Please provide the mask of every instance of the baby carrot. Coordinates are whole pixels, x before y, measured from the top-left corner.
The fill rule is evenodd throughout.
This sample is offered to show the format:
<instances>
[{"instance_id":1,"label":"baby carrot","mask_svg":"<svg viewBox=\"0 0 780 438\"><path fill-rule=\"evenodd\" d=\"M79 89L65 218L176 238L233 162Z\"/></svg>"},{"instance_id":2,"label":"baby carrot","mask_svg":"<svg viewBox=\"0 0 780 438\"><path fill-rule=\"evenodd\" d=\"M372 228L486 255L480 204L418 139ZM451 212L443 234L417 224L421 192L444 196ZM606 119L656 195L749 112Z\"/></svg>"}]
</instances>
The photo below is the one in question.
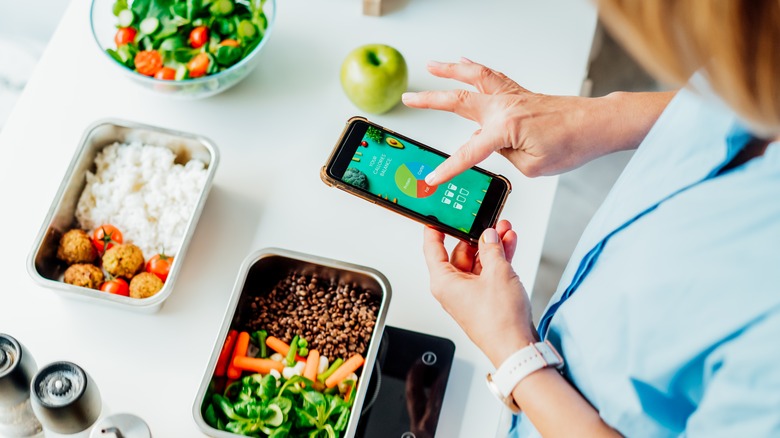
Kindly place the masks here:
<instances>
[{"instance_id":1,"label":"baby carrot","mask_svg":"<svg viewBox=\"0 0 780 438\"><path fill-rule=\"evenodd\" d=\"M317 370L319 363L319 358L320 356L318 350L310 350L307 359L306 365L304 369L303 376L308 379L314 381L317 376Z\"/></svg>"},{"instance_id":2,"label":"baby carrot","mask_svg":"<svg viewBox=\"0 0 780 438\"><path fill-rule=\"evenodd\" d=\"M218 358L215 371L215 376L224 376L228 367L230 358L231 358L238 334L237 330L230 330L226 337L225 342Z\"/></svg>"},{"instance_id":3,"label":"baby carrot","mask_svg":"<svg viewBox=\"0 0 780 438\"><path fill-rule=\"evenodd\" d=\"M334 372L341 366L344 361L340 358L333 361L328 369L323 373L318 376L317 379L324 384L325 380Z\"/></svg>"},{"instance_id":4,"label":"baby carrot","mask_svg":"<svg viewBox=\"0 0 780 438\"><path fill-rule=\"evenodd\" d=\"M227 370L227 374L228 378L233 379L237 379L241 377L241 369L238 369L234 364L236 358L246 356L248 347L249 346L250 336L248 332L241 332L238 336L231 360L228 366Z\"/></svg>"},{"instance_id":5,"label":"baby carrot","mask_svg":"<svg viewBox=\"0 0 780 438\"><path fill-rule=\"evenodd\" d=\"M363 365L365 359L359 354L355 354L345 361L331 376L326 379L325 383L326 387L331 388L335 386Z\"/></svg>"},{"instance_id":6,"label":"baby carrot","mask_svg":"<svg viewBox=\"0 0 780 438\"><path fill-rule=\"evenodd\" d=\"M288 352L290 348L288 344L278 338L269 335L266 339L266 345L273 350L285 356Z\"/></svg>"},{"instance_id":7,"label":"baby carrot","mask_svg":"<svg viewBox=\"0 0 780 438\"><path fill-rule=\"evenodd\" d=\"M284 369L284 365L281 363L270 359L254 358L243 356L238 356L233 359L232 365L239 370L251 371L262 374L267 374L274 369L280 372Z\"/></svg>"},{"instance_id":8,"label":"baby carrot","mask_svg":"<svg viewBox=\"0 0 780 438\"><path fill-rule=\"evenodd\" d=\"M282 355L286 357L288 354L290 349L290 345L279 339L273 336L268 336L266 339L266 345L273 350ZM306 358L296 355L295 360L300 362L301 361L306 361Z\"/></svg>"}]
</instances>

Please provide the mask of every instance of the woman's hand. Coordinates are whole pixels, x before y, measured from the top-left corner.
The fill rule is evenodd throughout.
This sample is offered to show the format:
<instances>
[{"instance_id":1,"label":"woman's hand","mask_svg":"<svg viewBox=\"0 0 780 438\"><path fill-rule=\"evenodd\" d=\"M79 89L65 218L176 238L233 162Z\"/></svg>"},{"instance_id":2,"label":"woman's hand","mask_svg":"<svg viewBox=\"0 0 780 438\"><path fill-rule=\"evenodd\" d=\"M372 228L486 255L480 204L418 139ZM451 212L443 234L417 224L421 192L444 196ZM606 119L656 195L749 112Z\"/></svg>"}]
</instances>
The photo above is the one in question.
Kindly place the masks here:
<instances>
[{"instance_id":1,"label":"woman's hand","mask_svg":"<svg viewBox=\"0 0 780 438\"><path fill-rule=\"evenodd\" d=\"M444 246L444 234L426 227L424 239L424 251L430 275L432 293L445 309L465 331L470 338L487 356L497 368L507 357L535 340L535 331L532 325L530 304L523 285L511 265L517 242L517 236L508 221L502 220L495 229L486 230L479 241L478 256L477 249L463 242L459 243L450 256Z\"/></svg>"},{"instance_id":2,"label":"woman's hand","mask_svg":"<svg viewBox=\"0 0 780 438\"><path fill-rule=\"evenodd\" d=\"M403 103L410 107L450 111L478 123L480 127L468 141L426 178L428 184L435 185L445 182L488 157L493 152L499 152L512 162L520 171L529 176L558 174L577 167L595 158L617 150L635 148L655 121L674 93L614 93L603 98L589 98L569 96L552 96L530 92L501 73L463 58L459 63L429 63L428 70L435 76L454 79L475 87L478 92L464 90L432 91L403 94Z\"/></svg>"}]
</instances>

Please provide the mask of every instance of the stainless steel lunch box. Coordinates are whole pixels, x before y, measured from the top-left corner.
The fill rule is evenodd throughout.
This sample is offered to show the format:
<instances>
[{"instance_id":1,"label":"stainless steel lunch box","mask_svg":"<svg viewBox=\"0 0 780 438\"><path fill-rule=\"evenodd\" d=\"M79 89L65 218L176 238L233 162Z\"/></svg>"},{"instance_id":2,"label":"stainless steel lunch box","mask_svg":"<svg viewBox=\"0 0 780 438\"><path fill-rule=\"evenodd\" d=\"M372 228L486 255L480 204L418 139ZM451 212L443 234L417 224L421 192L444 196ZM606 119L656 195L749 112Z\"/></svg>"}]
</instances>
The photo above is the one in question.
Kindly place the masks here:
<instances>
[{"instance_id":1,"label":"stainless steel lunch box","mask_svg":"<svg viewBox=\"0 0 780 438\"><path fill-rule=\"evenodd\" d=\"M27 266L29 274L40 285L57 290L64 296L86 300L146 313L152 313L158 311L173 289L198 220L204 207L218 164L219 156L216 146L204 137L127 121L109 119L96 122L88 127L73 158L41 228L29 257ZM58 244L62 234L75 226L75 211L78 200L86 184L86 172L95 169L94 159L102 149L116 142L126 143L139 141L145 144L169 148L175 153L177 163L185 163L192 159L198 159L206 164L207 178L197 203L189 218L182 242L163 288L156 294L148 298L138 299L116 295L68 284L61 281L66 265L56 258Z\"/></svg>"},{"instance_id":2,"label":"stainless steel lunch box","mask_svg":"<svg viewBox=\"0 0 780 438\"><path fill-rule=\"evenodd\" d=\"M344 436L353 437L356 432L358 422L376 360L384 328L386 315L391 297L391 287L386 277L374 269L353 264L276 248L268 248L254 253L247 257L242 264L235 283L224 319L192 408L193 416L200 430L207 435L216 438L234 438L242 436L212 428L205 421L202 414L202 406L227 334L233 325L238 323L242 315L242 306L250 301L248 298L270 292L278 282L292 272L307 275L316 274L322 279L353 283L380 296L380 303L376 321L365 357L365 362L360 373L357 393Z\"/></svg>"}]
</instances>

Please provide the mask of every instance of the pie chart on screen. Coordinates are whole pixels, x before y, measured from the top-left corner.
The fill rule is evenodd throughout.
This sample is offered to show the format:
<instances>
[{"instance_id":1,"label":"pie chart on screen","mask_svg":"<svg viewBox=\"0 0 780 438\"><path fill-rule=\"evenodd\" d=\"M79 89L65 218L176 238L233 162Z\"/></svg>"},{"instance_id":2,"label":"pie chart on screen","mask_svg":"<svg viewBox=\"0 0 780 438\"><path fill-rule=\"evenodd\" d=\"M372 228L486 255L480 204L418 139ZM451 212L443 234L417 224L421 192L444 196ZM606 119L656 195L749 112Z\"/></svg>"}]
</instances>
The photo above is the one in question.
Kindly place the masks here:
<instances>
[{"instance_id":1,"label":"pie chart on screen","mask_svg":"<svg viewBox=\"0 0 780 438\"><path fill-rule=\"evenodd\" d=\"M405 194L413 198L423 198L432 195L436 190L437 186L430 186L424 182L424 178L434 169L425 164L417 162L408 162L399 166L395 174L395 181L399 189Z\"/></svg>"}]
</instances>

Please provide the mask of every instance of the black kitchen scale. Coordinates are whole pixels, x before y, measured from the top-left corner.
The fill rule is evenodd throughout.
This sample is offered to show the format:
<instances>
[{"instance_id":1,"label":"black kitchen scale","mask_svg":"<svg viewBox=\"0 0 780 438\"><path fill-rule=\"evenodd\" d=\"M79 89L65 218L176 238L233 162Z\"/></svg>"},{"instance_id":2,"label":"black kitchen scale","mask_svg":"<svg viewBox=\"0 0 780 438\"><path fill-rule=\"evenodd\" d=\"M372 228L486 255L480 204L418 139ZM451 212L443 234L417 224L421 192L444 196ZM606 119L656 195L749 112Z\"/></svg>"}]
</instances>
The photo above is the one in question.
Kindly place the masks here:
<instances>
[{"instance_id":1,"label":"black kitchen scale","mask_svg":"<svg viewBox=\"0 0 780 438\"><path fill-rule=\"evenodd\" d=\"M375 367L370 380L363 406L363 411L357 427L356 437L365 438L433 438L435 433L456 346L450 340L394 327L386 326L381 341Z\"/></svg>"}]
</instances>

